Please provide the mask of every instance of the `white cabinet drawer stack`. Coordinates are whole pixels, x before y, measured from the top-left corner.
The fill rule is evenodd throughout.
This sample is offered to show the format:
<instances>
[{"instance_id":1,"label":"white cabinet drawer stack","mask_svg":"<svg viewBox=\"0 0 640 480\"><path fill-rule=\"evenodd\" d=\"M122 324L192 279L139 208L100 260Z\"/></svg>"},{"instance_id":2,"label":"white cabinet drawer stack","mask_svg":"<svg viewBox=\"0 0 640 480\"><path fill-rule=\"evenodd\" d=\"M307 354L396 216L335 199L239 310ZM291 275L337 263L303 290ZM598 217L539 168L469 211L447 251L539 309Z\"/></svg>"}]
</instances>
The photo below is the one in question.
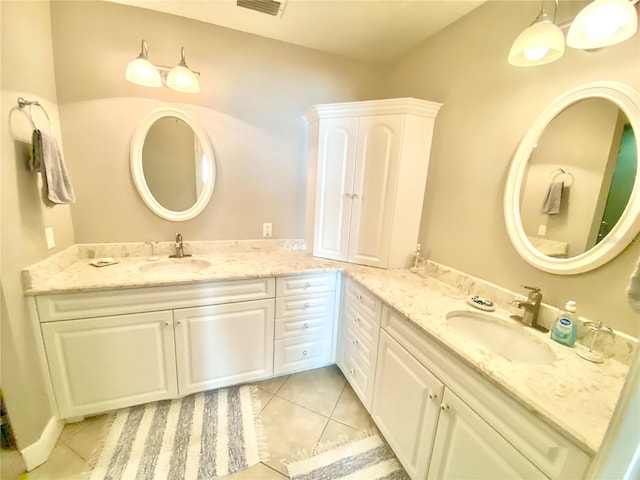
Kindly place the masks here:
<instances>
[{"instance_id":1,"label":"white cabinet drawer stack","mask_svg":"<svg viewBox=\"0 0 640 480\"><path fill-rule=\"evenodd\" d=\"M371 413L371 405L372 399L380 330L380 322L382 307L382 302L353 280L349 279L345 282L341 329L341 346L337 361L340 368L367 410Z\"/></svg>"},{"instance_id":2,"label":"white cabinet drawer stack","mask_svg":"<svg viewBox=\"0 0 640 480\"><path fill-rule=\"evenodd\" d=\"M336 272L323 272L319 273L282 277L276 278L276 306L274 368L274 375L280 375L327 365L333 362L333 339L335 311Z\"/></svg>"}]
</instances>

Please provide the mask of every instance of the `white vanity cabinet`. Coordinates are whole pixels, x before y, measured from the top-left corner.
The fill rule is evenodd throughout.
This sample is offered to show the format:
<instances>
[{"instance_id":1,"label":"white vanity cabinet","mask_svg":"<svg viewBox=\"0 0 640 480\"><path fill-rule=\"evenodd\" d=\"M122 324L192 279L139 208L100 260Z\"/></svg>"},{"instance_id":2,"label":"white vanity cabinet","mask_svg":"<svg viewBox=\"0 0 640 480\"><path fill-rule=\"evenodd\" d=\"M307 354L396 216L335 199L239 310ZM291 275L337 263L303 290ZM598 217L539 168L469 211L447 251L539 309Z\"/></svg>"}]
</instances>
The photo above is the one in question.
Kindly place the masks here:
<instances>
[{"instance_id":1,"label":"white vanity cabinet","mask_svg":"<svg viewBox=\"0 0 640 480\"><path fill-rule=\"evenodd\" d=\"M433 437L437 426L444 389L444 385L399 344L382 330L380 337L372 411L372 418L380 430L409 475L413 478L425 478L428 469L432 451Z\"/></svg>"},{"instance_id":2,"label":"white vanity cabinet","mask_svg":"<svg viewBox=\"0 0 640 480\"><path fill-rule=\"evenodd\" d=\"M336 272L324 272L319 273L296 275L276 278L275 348L274 357L274 375L280 375L327 365L333 363L335 313L337 276Z\"/></svg>"},{"instance_id":3,"label":"white vanity cabinet","mask_svg":"<svg viewBox=\"0 0 640 480\"><path fill-rule=\"evenodd\" d=\"M556 431L541 421L538 417L484 379L426 336L417 326L394 310L384 305L381 324L382 328L373 410L374 419L412 478L424 478L424 464L415 452L420 451L427 457L431 456L426 474L428 478L438 479L549 478L556 480L583 478L590 461L589 456ZM436 422L432 421L436 404L439 410ZM444 386L444 390L437 389L440 384ZM389 393L390 388L398 391Z\"/></svg>"},{"instance_id":4,"label":"white vanity cabinet","mask_svg":"<svg viewBox=\"0 0 640 480\"><path fill-rule=\"evenodd\" d=\"M273 349L275 280L271 278L184 285L46 295L35 298L46 359L59 418L78 417L151 401L176 397L191 393L269 377L273 375Z\"/></svg>"},{"instance_id":5,"label":"white vanity cabinet","mask_svg":"<svg viewBox=\"0 0 640 480\"><path fill-rule=\"evenodd\" d=\"M546 479L547 477L464 402L447 388L444 393L440 407L441 412L438 421L438 425L433 448L433 455L427 478L435 480L454 479Z\"/></svg>"},{"instance_id":6,"label":"white vanity cabinet","mask_svg":"<svg viewBox=\"0 0 640 480\"><path fill-rule=\"evenodd\" d=\"M382 311L382 302L352 279L347 278L344 285L340 338L336 362L357 395L370 414L378 353L378 343L380 332L380 318Z\"/></svg>"},{"instance_id":7,"label":"white vanity cabinet","mask_svg":"<svg viewBox=\"0 0 640 480\"><path fill-rule=\"evenodd\" d=\"M315 256L379 267L403 267L416 245L421 213L415 206L423 200L427 175L433 126L440 104L409 98L313 106L306 114L310 132L307 210L307 242Z\"/></svg>"},{"instance_id":8,"label":"white vanity cabinet","mask_svg":"<svg viewBox=\"0 0 640 480\"><path fill-rule=\"evenodd\" d=\"M166 311L42 323L42 333L45 346L50 374L60 418L77 417L131 405L175 397L178 393L176 378L173 320L171 311Z\"/></svg>"}]
</instances>

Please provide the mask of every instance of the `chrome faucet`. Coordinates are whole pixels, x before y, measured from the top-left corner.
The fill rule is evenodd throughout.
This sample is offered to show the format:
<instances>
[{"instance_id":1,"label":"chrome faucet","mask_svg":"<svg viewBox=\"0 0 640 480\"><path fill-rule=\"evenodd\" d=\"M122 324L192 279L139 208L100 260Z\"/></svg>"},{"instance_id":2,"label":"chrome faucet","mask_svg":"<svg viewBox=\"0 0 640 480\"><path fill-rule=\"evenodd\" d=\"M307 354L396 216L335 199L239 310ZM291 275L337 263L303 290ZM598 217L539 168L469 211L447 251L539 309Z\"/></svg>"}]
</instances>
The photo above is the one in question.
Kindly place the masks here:
<instances>
[{"instance_id":1,"label":"chrome faucet","mask_svg":"<svg viewBox=\"0 0 640 480\"><path fill-rule=\"evenodd\" d=\"M184 251L183 239L182 234L178 233L176 234L175 245L176 253L173 255L168 256L171 258L178 258L188 257L192 256L189 254L185 254Z\"/></svg>"},{"instance_id":2,"label":"chrome faucet","mask_svg":"<svg viewBox=\"0 0 640 480\"><path fill-rule=\"evenodd\" d=\"M540 292L540 288L527 286L523 285L523 288L530 290L527 300L523 302L516 302L517 307L525 309L522 316L517 315L513 315L510 317L517 319L527 326L540 330L544 332L548 332L548 329L538 324L538 318L542 295Z\"/></svg>"}]
</instances>

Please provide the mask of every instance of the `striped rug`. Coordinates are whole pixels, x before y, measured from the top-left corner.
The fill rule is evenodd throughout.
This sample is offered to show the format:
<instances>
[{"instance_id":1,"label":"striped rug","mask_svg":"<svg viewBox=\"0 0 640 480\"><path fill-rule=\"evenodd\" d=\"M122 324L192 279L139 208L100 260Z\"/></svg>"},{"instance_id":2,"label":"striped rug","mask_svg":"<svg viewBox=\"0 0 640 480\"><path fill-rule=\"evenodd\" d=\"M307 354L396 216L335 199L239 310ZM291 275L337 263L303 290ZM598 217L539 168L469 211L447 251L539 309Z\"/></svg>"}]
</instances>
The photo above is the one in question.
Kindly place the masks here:
<instances>
[{"instance_id":1,"label":"striped rug","mask_svg":"<svg viewBox=\"0 0 640 480\"><path fill-rule=\"evenodd\" d=\"M262 428L259 416L259 405L251 389L256 387L242 386L194 394L180 399L163 401L132 407L115 412L114 418L96 465L89 476L90 480L105 479L143 480L176 479L212 479L244 470L266 458L266 449L262 440Z\"/></svg>"},{"instance_id":2,"label":"striped rug","mask_svg":"<svg viewBox=\"0 0 640 480\"><path fill-rule=\"evenodd\" d=\"M342 446L319 454L297 462L292 462L287 465L290 479L295 480L383 480L405 480L409 478L401 467L392 451L377 434L363 439L348 443Z\"/></svg>"}]
</instances>

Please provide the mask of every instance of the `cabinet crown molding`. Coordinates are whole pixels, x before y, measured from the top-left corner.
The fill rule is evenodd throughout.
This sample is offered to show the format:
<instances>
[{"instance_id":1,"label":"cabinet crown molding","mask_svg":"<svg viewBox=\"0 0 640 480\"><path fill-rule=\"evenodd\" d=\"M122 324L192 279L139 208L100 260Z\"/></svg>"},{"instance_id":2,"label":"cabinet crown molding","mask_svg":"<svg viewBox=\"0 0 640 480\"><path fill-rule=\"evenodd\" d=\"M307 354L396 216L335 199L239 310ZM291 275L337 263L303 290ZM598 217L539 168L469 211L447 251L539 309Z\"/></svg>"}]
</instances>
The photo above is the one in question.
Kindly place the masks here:
<instances>
[{"instance_id":1,"label":"cabinet crown molding","mask_svg":"<svg viewBox=\"0 0 640 480\"><path fill-rule=\"evenodd\" d=\"M413 98L402 98L340 103L314 105L308 109L304 114L306 121L310 124L322 118L332 118L354 116L396 114L408 114L435 119L442 105L439 103Z\"/></svg>"}]
</instances>

